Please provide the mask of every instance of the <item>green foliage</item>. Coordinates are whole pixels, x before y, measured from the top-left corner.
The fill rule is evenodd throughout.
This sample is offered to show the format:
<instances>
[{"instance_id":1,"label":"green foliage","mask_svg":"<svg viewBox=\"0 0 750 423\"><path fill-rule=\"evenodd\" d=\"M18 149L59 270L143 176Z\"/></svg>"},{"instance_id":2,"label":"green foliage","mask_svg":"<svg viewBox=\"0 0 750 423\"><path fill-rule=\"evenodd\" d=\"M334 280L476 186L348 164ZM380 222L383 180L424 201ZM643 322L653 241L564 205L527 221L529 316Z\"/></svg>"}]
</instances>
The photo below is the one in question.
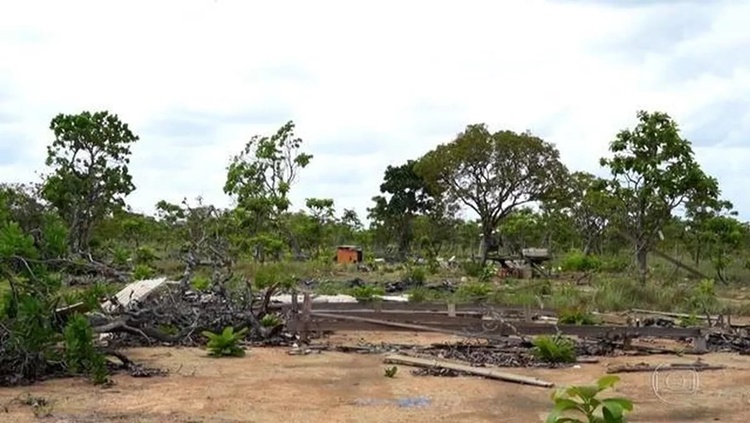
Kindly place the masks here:
<instances>
[{"instance_id":1,"label":"green foliage","mask_svg":"<svg viewBox=\"0 0 750 423\"><path fill-rule=\"evenodd\" d=\"M485 242L498 225L511 211L520 206L543 199L561 183L567 172L559 159L559 152L554 146L527 132L519 134L511 131L490 132L484 124L470 125L451 142L439 146L422 157L415 166L414 170L434 192L443 192L452 200L461 202L479 215Z\"/></svg>"},{"instance_id":2,"label":"green foliage","mask_svg":"<svg viewBox=\"0 0 750 423\"><path fill-rule=\"evenodd\" d=\"M681 137L676 123L666 113L641 111L637 114L639 122L634 129L621 131L610 145L612 157L600 159L600 165L610 169L613 178L606 184L607 192L617 199L617 226L632 237L641 276L641 281L645 284L647 269L647 254L657 240L657 235L671 219L673 210L690 203L693 207L717 202L720 194L717 180L705 174L694 157L691 143Z\"/></svg>"},{"instance_id":3,"label":"green foliage","mask_svg":"<svg viewBox=\"0 0 750 423\"><path fill-rule=\"evenodd\" d=\"M460 285L457 290L456 293L457 298L466 301L486 301L494 289L491 285L483 282L469 282Z\"/></svg>"},{"instance_id":4,"label":"green foliage","mask_svg":"<svg viewBox=\"0 0 750 423\"><path fill-rule=\"evenodd\" d=\"M122 207L124 203L124 198L135 189L128 168L131 145L140 139L131 132L129 126L119 120L118 116L105 111L93 113L86 111L76 115L59 114L51 121L50 128L56 137L47 150L47 164L52 172L45 177L42 192L43 197L52 204L66 223L69 229L68 245L73 252L88 250L94 227L101 222L107 214Z\"/></svg>"},{"instance_id":5,"label":"green foliage","mask_svg":"<svg viewBox=\"0 0 750 423\"><path fill-rule=\"evenodd\" d=\"M222 332L217 334L207 331L201 332L208 340L206 346L209 351L209 356L216 357L241 357L245 355L245 351L239 344L247 333L247 329L243 329L237 332L234 332L234 328L231 326L224 328Z\"/></svg>"},{"instance_id":6,"label":"green foliage","mask_svg":"<svg viewBox=\"0 0 750 423\"><path fill-rule=\"evenodd\" d=\"M93 332L88 320L82 315L77 314L71 318L64 330L65 358L65 363L69 371L75 374L89 374L95 384L101 384L108 381L108 375L105 357L95 349L93 342Z\"/></svg>"},{"instance_id":7,"label":"green foliage","mask_svg":"<svg viewBox=\"0 0 750 423\"><path fill-rule=\"evenodd\" d=\"M384 376L389 378L393 378L396 376L398 369L398 367L396 366L392 366L384 369Z\"/></svg>"},{"instance_id":8,"label":"green foliage","mask_svg":"<svg viewBox=\"0 0 750 423\"><path fill-rule=\"evenodd\" d=\"M271 263L266 263L256 267L253 277L254 287L258 289L267 289L272 287L291 288L296 282L296 275L290 275L286 268L283 264Z\"/></svg>"},{"instance_id":9,"label":"green foliage","mask_svg":"<svg viewBox=\"0 0 750 423\"><path fill-rule=\"evenodd\" d=\"M363 302L372 301L385 294L385 291L380 287L375 286L371 285L363 285L351 289L350 294L352 296L358 301Z\"/></svg>"},{"instance_id":10,"label":"green foliage","mask_svg":"<svg viewBox=\"0 0 750 423\"><path fill-rule=\"evenodd\" d=\"M581 307L572 307L560 311L558 317L558 323L561 324L586 325L596 325L598 322L594 315L589 312L585 309Z\"/></svg>"},{"instance_id":11,"label":"green foliage","mask_svg":"<svg viewBox=\"0 0 750 423\"><path fill-rule=\"evenodd\" d=\"M139 264L134 267L133 273L133 279L137 281L138 280L145 280L153 278L156 274L156 270L144 264Z\"/></svg>"},{"instance_id":12,"label":"green foliage","mask_svg":"<svg viewBox=\"0 0 750 423\"><path fill-rule=\"evenodd\" d=\"M263 316L263 317L260 321L261 326L268 328L273 328L278 326L282 324L283 323L280 317L276 314L267 314Z\"/></svg>"},{"instance_id":13,"label":"green foliage","mask_svg":"<svg viewBox=\"0 0 750 423\"><path fill-rule=\"evenodd\" d=\"M190 283L191 287L195 290L200 291L204 291L210 288L211 282L210 278L204 275L196 274L192 279Z\"/></svg>"},{"instance_id":14,"label":"green foliage","mask_svg":"<svg viewBox=\"0 0 750 423\"><path fill-rule=\"evenodd\" d=\"M575 344L570 339L560 335L551 336L543 335L534 337L532 353L538 359L550 363L571 363L576 361L576 357Z\"/></svg>"},{"instance_id":15,"label":"green foliage","mask_svg":"<svg viewBox=\"0 0 750 423\"><path fill-rule=\"evenodd\" d=\"M134 257L136 264L141 265L151 266L158 257L156 251L152 248L147 246L143 246L136 249Z\"/></svg>"},{"instance_id":16,"label":"green foliage","mask_svg":"<svg viewBox=\"0 0 750 423\"><path fill-rule=\"evenodd\" d=\"M427 273L425 268L420 266L411 266L406 269L403 278L404 280L412 282L418 286L422 286L426 282L427 278Z\"/></svg>"},{"instance_id":17,"label":"green foliage","mask_svg":"<svg viewBox=\"0 0 750 423\"><path fill-rule=\"evenodd\" d=\"M572 250L561 260L560 266L563 271L573 271L577 272L596 271L602 268L603 264L600 258L595 256L585 254L578 250Z\"/></svg>"},{"instance_id":18,"label":"green foliage","mask_svg":"<svg viewBox=\"0 0 750 423\"><path fill-rule=\"evenodd\" d=\"M548 423L623 423L625 413L633 410L633 402L626 398L598 398L597 396L602 392L613 387L620 379L618 376L609 375L598 379L595 385L585 386L573 386L556 390L551 397L555 405L552 411L545 420ZM571 412L582 414L585 420L562 416Z\"/></svg>"}]
</instances>

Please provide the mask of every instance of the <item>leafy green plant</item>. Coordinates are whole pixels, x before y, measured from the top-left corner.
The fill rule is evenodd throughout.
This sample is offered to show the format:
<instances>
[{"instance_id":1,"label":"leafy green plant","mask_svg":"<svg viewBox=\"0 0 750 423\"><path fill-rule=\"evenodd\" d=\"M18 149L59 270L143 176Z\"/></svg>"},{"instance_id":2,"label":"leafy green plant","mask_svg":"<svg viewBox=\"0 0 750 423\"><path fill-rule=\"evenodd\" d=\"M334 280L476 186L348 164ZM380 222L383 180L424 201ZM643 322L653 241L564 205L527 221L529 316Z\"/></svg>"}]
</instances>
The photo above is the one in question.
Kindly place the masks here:
<instances>
[{"instance_id":1,"label":"leafy green plant","mask_svg":"<svg viewBox=\"0 0 750 423\"><path fill-rule=\"evenodd\" d=\"M371 285L366 285L362 286L351 288L350 295L354 297L359 301L365 302L369 301L373 301L377 296L384 295L384 291L382 288Z\"/></svg>"},{"instance_id":2,"label":"leafy green plant","mask_svg":"<svg viewBox=\"0 0 750 423\"><path fill-rule=\"evenodd\" d=\"M202 291L206 290L210 287L211 281L208 276L197 274L191 280L190 284L193 289L197 291Z\"/></svg>"},{"instance_id":3,"label":"leafy green plant","mask_svg":"<svg viewBox=\"0 0 750 423\"><path fill-rule=\"evenodd\" d=\"M597 380L595 385L581 386L573 386L556 390L552 395L555 405L552 411L545 420L546 423L623 423L625 413L633 410L633 402L626 398L597 398L598 394L613 387L620 379L618 376L608 375ZM585 420L562 416L570 412L582 414Z\"/></svg>"},{"instance_id":4,"label":"leafy green plant","mask_svg":"<svg viewBox=\"0 0 750 423\"><path fill-rule=\"evenodd\" d=\"M532 354L538 359L550 363L571 363L576 361L576 354L575 345L572 340L563 336L559 335L550 336L546 335L536 337L533 341L533 345Z\"/></svg>"},{"instance_id":5,"label":"leafy green plant","mask_svg":"<svg viewBox=\"0 0 750 423\"><path fill-rule=\"evenodd\" d=\"M266 314L260 320L261 327L262 326L268 328L272 328L277 326L281 324L282 322L280 317L276 314Z\"/></svg>"},{"instance_id":6,"label":"leafy green plant","mask_svg":"<svg viewBox=\"0 0 750 423\"><path fill-rule=\"evenodd\" d=\"M384 376L390 378L394 378L397 373L398 369L398 367L397 366L393 366L384 369Z\"/></svg>"},{"instance_id":7,"label":"leafy green plant","mask_svg":"<svg viewBox=\"0 0 750 423\"><path fill-rule=\"evenodd\" d=\"M93 332L89 322L84 316L77 314L68 322L63 333L65 348L65 364L70 372L74 374L79 374L84 373L89 375L95 384L102 384L108 381L108 375L105 357L97 351L93 343Z\"/></svg>"},{"instance_id":8,"label":"leafy green plant","mask_svg":"<svg viewBox=\"0 0 750 423\"><path fill-rule=\"evenodd\" d=\"M134 280L145 280L153 278L156 274L155 270L147 265L143 264L137 264L134 269L133 276Z\"/></svg>"},{"instance_id":9,"label":"leafy green plant","mask_svg":"<svg viewBox=\"0 0 750 423\"><path fill-rule=\"evenodd\" d=\"M562 324L583 325L593 325L597 324L597 320L594 315L589 312L581 307L571 307L573 308L564 309L560 311L558 318L558 323Z\"/></svg>"},{"instance_id":10,"label":"leafy green plant","mask_svg":"<svg viewBox=\"0 0 750 423\"><path fill-rule=\"evenodd\" d=\"M217 334L209 331L205 331L202 333L208 340L206 346L209 351L209 355L213 357L241 357L245 355L245 351L239 344L247 332L246 328L234 333L234 327L228 326L222 332Z\"/></svg>"}]
</instances>

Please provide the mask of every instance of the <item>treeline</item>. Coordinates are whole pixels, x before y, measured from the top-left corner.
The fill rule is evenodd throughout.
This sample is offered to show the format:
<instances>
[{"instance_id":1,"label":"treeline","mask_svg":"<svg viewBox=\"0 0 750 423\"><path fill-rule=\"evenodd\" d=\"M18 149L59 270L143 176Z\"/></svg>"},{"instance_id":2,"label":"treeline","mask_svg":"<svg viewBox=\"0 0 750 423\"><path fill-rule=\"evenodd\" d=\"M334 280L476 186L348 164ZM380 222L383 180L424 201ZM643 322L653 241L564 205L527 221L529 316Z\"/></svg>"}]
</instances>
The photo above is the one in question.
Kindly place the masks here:
<instances>
[{"instance_id":1,"label":"treeline","mask_svg":"<svg viewBox=\"0 0 750 423\"><path fill-rule=\"evenodd\" d=\"M121 269L142 264L141 273L157 258L203 261L229 260L330 259L336 244L363 245L367 256L412 257L485 256L493 238L498 238L507 254L517 254L525 247L542 247L560 255L574 250L583 255L631 255L644 281L648 272L648 253L656 248L688 255L694 263L709 262L719 279L726 279L729 264L747 250L750 237L747 224L737 221L731 203L722 198L717 180L704 172L696 161L689 141L682 138L675 122L665 113L638 112L636 125L614 135L609 154L599 163L610 172L606 178L566 169L555 146L528 132L492 131L485 125L469 125L452 140L413 160L386 168L380 190L368 211L368 227L353 209L337 210L332 199L308 198L303 211L292 211L289 194L314 157L304 151L303 141L294 134L294 122L285 123L275 134L252 137L228 165L224 191L237 206L222 210L196 199L176 204L160 201L154 217L131 212L125 198L136 189L129 171L132 145L140 139L117 115L106 112L57 115L50 124L54 139L48 147L47 169L38 183L2 186L0 193L0 259L7 274L12 255L48 261L74 255L92 257ZM467 211L480 217L475 221L461 218Z\"/></svg>"}]
</instances>

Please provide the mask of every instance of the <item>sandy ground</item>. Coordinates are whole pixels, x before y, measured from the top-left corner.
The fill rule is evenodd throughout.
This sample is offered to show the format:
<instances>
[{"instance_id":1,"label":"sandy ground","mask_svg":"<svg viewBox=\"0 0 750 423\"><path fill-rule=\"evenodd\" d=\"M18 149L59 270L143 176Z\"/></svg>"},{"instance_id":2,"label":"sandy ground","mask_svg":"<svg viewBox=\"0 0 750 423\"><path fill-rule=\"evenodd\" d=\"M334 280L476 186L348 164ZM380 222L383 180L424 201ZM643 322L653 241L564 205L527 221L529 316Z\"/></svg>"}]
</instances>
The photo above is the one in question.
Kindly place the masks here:
<instances>
[{"instance_id":1,"label":"sandy ground","mask_svg":"<svg viewBox=\"0 0 750 423\"><path fill-rule=\"evenodd\" d=\"M106 389L95 387L80 379L53 380L24 388L0 389L0 422L218 422L540 422L552 405L549 397L552 390L472 377L445 378L412 376L408 367L400 366L395 378L384 378L382 356L327 352L302 356L290 356L284 348L258 348L250 350L245 358L215 359L206 357L205 350L185 348L151 348L127 351L130 357L150 366L157 366L172 371L168 377L140 378L117 376L115 386ZM623 374L615 395L627 396L637 403L630 422L745 422L750 408L750 357L733 354L710 354L702 357L703 362L730 366L725 370L701 372ZM694 357L651 356L606 358L599 363L564 369L505 369L513 373L537 377L561 385L587 383L603 375L606 363L645 362L657 364L694 361ZM396 333L338 334L331 341L353 345L361 338L377 342L429 343L447 340L441 335ZM51 406L38 410L50 416L37 416L22 400L30 395L50 400Z\"/></svg>"}]
</instances>

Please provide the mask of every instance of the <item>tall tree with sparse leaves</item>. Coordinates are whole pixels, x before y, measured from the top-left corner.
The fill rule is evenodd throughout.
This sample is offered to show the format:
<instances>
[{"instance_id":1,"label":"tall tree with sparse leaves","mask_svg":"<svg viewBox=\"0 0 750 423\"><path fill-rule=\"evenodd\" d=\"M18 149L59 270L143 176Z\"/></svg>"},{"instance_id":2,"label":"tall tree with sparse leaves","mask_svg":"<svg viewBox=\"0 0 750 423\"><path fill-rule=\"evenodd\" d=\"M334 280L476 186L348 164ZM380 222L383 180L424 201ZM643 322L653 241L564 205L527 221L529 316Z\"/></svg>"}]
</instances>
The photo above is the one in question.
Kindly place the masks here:
<instances>
[{"instance_id":1,"label":"tall tree with sparse leaves","mask_svg":"<svg viewBox=\"0 0 750 423\"><path fill-rule=\"evenodd\" d=\"M615 206L619 212L614 215L619 218L619 226L626 236L632 240L642 283L646 282L648 269L647 260L649 250L653 248L660 231L670 220L675 210L689 203L694 205L714 203L718 201L720 192L717 180L705 174L695 159L691 143L681 136L677 125L667 113L639 111L637 115L639 122L635 128L622 130L610 145L612 157L600 159L600 164L610 169L613 178L607 183L608 191L617 199Z\"/></svg>"},{"instance_id":2,"label":"tall tree with sparse leaves","mask_svg":"<svg viewBox=\"0 0 750 423\"><path fill-rule=\"evenodd\" d=\"M295 136L295 124L290 120L271 136L253 136L238 155L232 158L227 170L227 179L223 191L237 201L235 212L242 229L253 235L256 259L263 260L266 247L278 245L281 241L280 233L287 230L280 225L276 218L289 209L290 204L289 195L291 187L298 177L299 171L309 164L313 156L300 151L303 140Z\"/></svg>"},{"instance_id":3,"label":"tall tree with sparse leaves","mask_svg":"<svg viewBox=\"0 0 750 423\"><path fill-rule=\"evenodd\" d=\"M131 146L139 139L118 116L107 111L93 113L86 111L75 115L59 114L51 121L50 128L56 137L47 150L46 164L52 172L45 176L42 191L43 198L56 208L69 227L69 247L73 253L88 251L94 227L111 212L124 206L124 200L135 188L128 167L130 162Z\"/></svg>"}]
</instances>

